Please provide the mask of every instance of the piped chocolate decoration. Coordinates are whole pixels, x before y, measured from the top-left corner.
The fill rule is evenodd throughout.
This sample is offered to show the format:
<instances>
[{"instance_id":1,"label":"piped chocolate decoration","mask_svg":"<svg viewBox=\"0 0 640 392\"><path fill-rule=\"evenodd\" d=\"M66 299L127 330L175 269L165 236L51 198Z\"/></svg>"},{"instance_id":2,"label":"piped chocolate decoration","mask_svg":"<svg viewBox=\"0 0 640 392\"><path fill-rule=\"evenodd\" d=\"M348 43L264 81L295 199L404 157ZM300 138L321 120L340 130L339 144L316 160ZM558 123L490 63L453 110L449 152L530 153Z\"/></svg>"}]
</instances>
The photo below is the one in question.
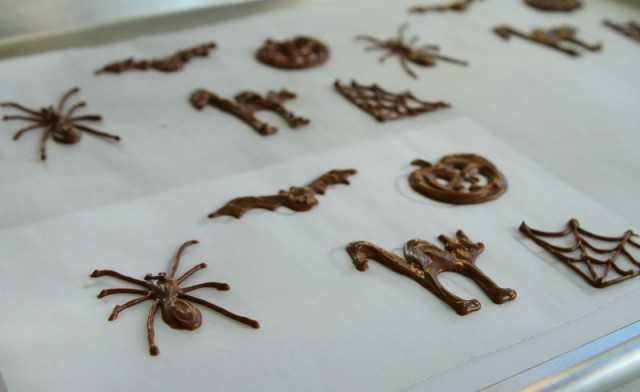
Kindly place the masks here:
<instances>
[{"instance_id":1,"label":"piped chocolate decoration","mask_svg":"<svg viewBox=\"0 0 640 392\"><path fill-rule=\"evenodd\" d=\"M494 28L494 32L500 37L508 41L513 35L524 39L550 48L561 52L573 57L578 57L582 53L576 49L579 48L596 53L602 49L602 44L589 44L576 38L576 29L568 26L561 26L557 28L546 29L535 29L529 34L523 33L511 27L502 25ZM567 43L570 45L564 45L561 43Z\"/></svg>"},{"instance_id":2,"label":"piped chocolate decoration","mask_svg":"<svg viewBox=\"0 0 640 392\"><path fill-rule=\"evenodd\" d=\"M582 7L582 2L579 0L523 0L526 4L532 7L543 11L558 12L568 12L576 10Z\"/></svg>"},{"instance_id":3,"label":"piped chocolate decoration","mask_svg":"<svg viewBox=\"0 0 640 392\"><path fill-rule=\"evenodd\" d=\"M110 321L114 321L122 311L146 301L152 301L147 320L147 336L150 354L154 356L159 355L159 350L155 342L155 330L154 325L156 313L160 310L162 318L166 324L175 329L192 331L198 329L202 323L202 316L200 310L191 303L193 303L206 307L222 315L253 328L259 328L259 323L252 319L235 314L219 306L194 296L187 294L195 290L203 288L209 288L225 292L231 288L227 283L211 282L197 284L186 287L181 287L185 280L200 270L208 266L204 263L198 264L176 278L176 274L182 254L187 247L198 243L198 241L190 240L181 245L167 273L146 274L142 280L127 276L111 270L95 270L89 277L96 278L108 276L136 285L140 288L115 288L102 290L97 297L101 298L115 294L131 294L138 295L138 297L114 308L108 319Z\"/></svg>"},{"instance_id":4,"label":"piped chocolate decoration","mask_svg":"<svg viewBox=\"0 0 640 392\"><path fill-rule=\"evenodd\" d=\"M152 69L158 71L167 73L176 72L182 70L186 64L190 62L195 57L208 57L210 52L217 47L215 42L210 42L187 49L178 51L172 55L164 58L147 60L136 60L132 57L125 60L111 63L96 71L96 75L107 73L120 74L129 71L146 71Z\"/></svg>"},{"instance_id":5,"label":"piped chocolate decoration","mask_svg":"<svg viewBox=\"0 0 640 392\"><path fill-rule=\"evenodd\" d=\"M371 36L365 35L356 36L356 40L366 41L371 46L365 47L365 51L380 50L384 51L383 55L378 59L382 63L391 57L397 56L402 67L408 75L413 78L417 78L416 74L410 67L409 63L424 67L432 67L436 65L436 60L440 60L454 64L465 66L469 64L465 61L459 60L439 54L439 47L434 45L423 45L418 47L414 46L418 41L419 37L415 36L408 40L405 36L409 24L403 24L399 29L397 37L386 40L381 40Z\"/></svg>"},{"instance_id":6,"label":"piped chocolate decoration","mask_svg":"<svg viewBox=\"0 0 640 392\"><path fill-rule=\"evenodd\" d=\"M423 101L417 98L409 91L403 93L397 94L389 92L374 84L369 86L361 85L354 81L349 85L342 85L339 81L335 81L334 86L337 91L349 101L364 111L372 116L379 122L384 122L399 119L405 117L411 117L430 112L442 109L449 108L449 104L441 101L435 102L429 102Z\"/></svg>"},{"instance_id":7,"label":"piped chocolate decoration","mask_svg":"<svg viewBox=\"0 0 640 392\"><path fill-rule=\"evenodd\" d=\"M283 41L266 40L261 48L256 53L256 58L261 62L267 65L277 68L291 70L298 70L311 68L319 66L325 63L329 58L330 53L328 47L320 41L314 38L302 36L299 36L292 39Z\"/></svg>"},{"instance_id":8,"label":"piped chocolate decoration","mask_svg":"<svg viewBox=\"0 0 640 392\"><path fill-rule=\"evenodd\" d=\"M423 160L414 160L411 164L420 167L409 175L408 180L411 187L417 192L431 199L450 204L475 204L487 202L496 199L506 192L508 187L506 178L489 160L474 154L455 154L445 156L434 165Z\"/></svg>"},{"instance_id":9,"label":"piped chocolate decoration","mask_svg":"<svg viewBox=\"0 0 640 392\"><path fill-rule=\"evenodd\" d=\"M450 12L448 11L457 12L463 12L467 10L474 1L475 0L458 0L447 4L441 5L419 6L410 7L409 12L412 13L419 13L442 12Z\"/></svg>"},{"instance_id":10,"label":"piped chocolate decoration","mask_svg":"<svg viewBox=\"0 0 640 392\"><path fill-rule=\"evenodd\" d=\"M287 191L281 190L275 195L252 197L244 197L236 198L230 201L221 208L207 216L212 219L222 216L230 216L239 219L248 211L254 209L262 209L273 211L280 207L285 207L296 212L307 212L320 203L315 195L324 195L328 186L340 184L350 185L349 177L358 173L355 169L345 169L343 170L332 170L322 175L306 186L302 187L290 187Z\"/></svg>"},{"instance_id":11,"label":"piped chocolate decoration","mask_svg":"<svg viewBox=\"0 0 640 392\"><path fill-rule=\"evenodd\" d=\"M297 128L309 124L310 120L297 116L293 113L287 110L284 104L287 101L296 98L296 94L284 89L278 92L270 91L264 96L254 92L248 91L242 92L237 95L233 101L223 98L208 90L201 89L196 91L191 95L190 102L197 110L202 110L206 105L210 105L236 117L247 124L261 135L266 136L272 135L278 132L278 128L260 120L254 115L258 111L269 111L278 115L284 119L291 128Z\"/></svg>"},{"instance_id":12,"label":"piped chocolate decoration","mask_svg":"<svg viewBox=\"0 0 640 392\"><path fill-rule=\"evenodd\" d=\"M640 250L640 241L633 241L639 236L629 229L622 236L616 237L603 236L588 231L582 228L576 219L571 219L564 230L557 232L545 232L531 228L524 222L520 225L519 231L533 241L547 252L570 268L592 286L598 288L604 288L630 279L640 275L640 261L633 256L626 246ZM544 240L543 238L554 238L561 239L566 237L573 238L575 244L568 246L558 246ZM597 247L590 243L589 239L609 243L616 243L612 248L605 248ZM627 269L619 263L619 259L626 260ZM607 259L603 260L594 255L610 255Z\"/></svg>"},{"instance_id":13,"label":"piped chocolate decoration","mask_svg":"<svg viewBox=\"0 0 640 392\"><path fill-rule=\"evenodd\" d=\"M615 23L604 19L603 24L606 26L618 32L635 41L640 42L640 24L634 21L630 21L626 24L621 24Z\"/></svg>"},{"instance_id":14,"label":"piped chocolate decoration","mask_svg":"<svg viewBox=\"0 0 640 392\"><path fill-rule=\"evenodd\" d=\"M348 245L347 250L356 268L364 273L368 267L368 260L375 260L392 270L413 280L446 303L459 315L466 315L481 308L480 302L476 299L465 300L448 291L438 280L438 274L445 272L451 272L467 277L476 283L494 303L499 304L514 300L518 295L515 290L500 287L495 283L476 266L476 259L484 250L484 245L480 243L473 243L462 231L458 231L453 239L442 235L437 238L444 246L444 250L433 244L422 240L409 240L404 247L404 259L373 244L365 241L354 242Z\"/></svg>"},{"instance_id":15,"label":"piped chocolate decoration","mask_svg":"<svg viewBox=\"0 0 640 392\"><path fill-rule=\"evenodd\" d=\"M66 104L70 97L81 91L76 87L65 93L55 106L44 107L39 110L31 109L14 102L6 102L0 103L0 107L14 108L27 115L5 115L2 119L6 121L15 120L24 120L33 124L20 129L14 134L13 139L17 140L25 133L32 130L43 129L40 139L39 151L42 162L47 159L46 146L47 141L51 138L57 143L66 144L76 144L81 140L82 132L85 132L101 138L119 142L121 137L93 129L83 124L85 122L98 122L102 120L102 116L93 114L74 116L77 110L86 106L86 101L76 103L67 109Z\"/></svg>"}]
</instances>

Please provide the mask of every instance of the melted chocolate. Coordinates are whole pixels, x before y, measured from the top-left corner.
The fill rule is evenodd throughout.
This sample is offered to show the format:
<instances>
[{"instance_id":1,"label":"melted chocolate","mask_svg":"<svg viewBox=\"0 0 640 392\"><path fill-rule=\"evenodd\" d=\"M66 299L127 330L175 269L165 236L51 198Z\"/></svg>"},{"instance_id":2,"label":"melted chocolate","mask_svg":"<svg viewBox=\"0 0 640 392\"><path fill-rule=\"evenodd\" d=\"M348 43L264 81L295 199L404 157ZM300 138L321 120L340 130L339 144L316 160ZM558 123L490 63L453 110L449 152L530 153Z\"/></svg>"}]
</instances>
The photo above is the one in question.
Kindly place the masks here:
<instances>
[{"instance_id":1,"label":"melted chocolate","mask_svg":"<svg viewBox=\"0 0 640 392\"><path fill-rule=\"evenodd\" d=\"M133 70L140 71L146 71L152 69L158 71L167 73L180 71L188 63L195 57L208 57L211 50L216 49L216 43L210 42L198 46L183 50L178 51L172 55L164 58L147 60L136 60L132 57L125 60L111 63L96 71L96 74L110 73L117 74Z\"/></svg>"},{"instance_id":2,"label":"melted chocolate","mask_svg":"<svg viewBox=\"0 0 640 392\"><path fill-rule=\"evenodd\" d=\"M312 68L324 64L329 58L330 53L328 47L320 41L314 38L299 36L292 39L283 41L266 40L262 47L256 53L256 58L261 62L272 67L290 70L296 70Z\"/></svg>"},{"instance_id":3,"label":"melted chocolate","mask_svg":"<svg viewBox=\"0 0 640 392\"><path fill-rule=\"evenodd\" d=\"M550 48L561 52L573 57L580 56L581 52L576 49L580 48L588 51L595 52L602 50L602 44L589 44L576 38L576 29L568 26L562 26L557 28L547 29L534 29L531 34L526 34L508 26L499 26L494 28L494 32L500 37L508 41L513 35L524 39Z\"/></svg>"},{"instance_id":4,"label":"melted chocolate","mask_svg":"<svg viewBox=\"0 0 640 392\"><path fill-rule=\"evenodd\" d=\"M346 169L344 170L332 170L322 175L306 186L302 187L291 187L286 191L282 190L276 195L252 197L242 197L231 200L221 208L210 214L209 218L216 218L222 216L231 216L238 219L251 209L265 209L270 211L274 211L280 207L285 207L296 212L302 212L309 211L319 203L316 195L324 195L329 186L338 184L349 185L348 177L357 174L356 169Z\"/></svg>"},{"instance_id":5,"label":"melted chocolate","mask_svg":"<svg viewBox=\"0 0 640 392\"><path fill-rule=\"evenodd\" d=\"M25 115L7 115L2 118L6 121L13 120L21 120L30 122L32 124L20 129L14 134L13 139L17 140L25 133L32 130L43 129L42 135L40 139L40 157L43 162L47 157L46 148L46 143L51 137L56 143L67 144L75 144L80 141L83 132L88 133L101 138L113 141L120 141L120 136L109 134L89 127L82 123L89 122L98 122L102 120L102 116L93 114L87 115L74 116L77 110L86 106L86 102L82 101L75 104L67 109L66 104L69 98L79 92L79 88L75 87L65 93L55 106L44 107L39 110L31 109L14 102L6 102L0 103L0 107L12 108L18 110Z\"/></svg>"},{"instance_id":6,"label":"melted chocolate","mask_svg":"<svg viewBox=\"0 0 640 392\"><path fill-rule=\"evenodd\" d=\"M409 11L411 13L419 13L442 12L447 12L451 11L456 12L462 12L467 10L474 1L475 0L460 0L449 3L442 5L420 6L415 6L410 8Z\"/></svg>"},{"instance_id":7,"label":"melted chocolate","mask_svg":"<svg viewBox=\"0 0 640 392\"><path fill-rule=\"evenodd\" d=\"M448 103L442 102L429 102L423 101L417 98L409 91L399 94L392 93L385 90L375 84L369 86L361 85L354 81L349 85L342 85L338 80L334 84L335 89L344 97L359 108L372 116L379 122L384 122L399 119L405 117L411 117L430 112L451 107Z\"/></svg>"},{"instance_id":8,"label":"melted chocolate","mask_svg":"<svg viewBox=\"0 0 640 392\"><path fill-rule=\"evenodd\" d=\"M534 8L545 11L558 12L568 12L576 10L582 7L582 2L579 0L523 0L526 4Z\"/></svg>"},{"instance_id":9,"label":"melted chocolate","mask_svg":"<svg viewBox=\"0 0 640 392\"><path fill-rule=\"evenodd\" d=\"M598 288L604 288L622 282L640 275L640 263L629 251L626 246L640 250L640 242L632 240L639 237L633 231L629 230L619 237L611 237L598 235L581 228L580 223L575 219L571 219L564 230L557 232L546 232L530 228L524 221L519 228L520 232L533 241L547 252L570 268L592 286ZM573 245L566 247L555 245L542 238L563 238L568 236L572 237L575 241ZM606 249L594 246L588 240L594 239L602 242L615 243L615 247ZM632 268L627 270L618 264L619 258L626 259ZM611 255L605 260L593 256L596 255Z\"/></svg>"},{"instance_id":10,"label":"melted chocolate","mask_svg":"<svg viewBox=\"0 0 640 392\"><path fill-rule=\"evenodd\" d=\"M263 136L269 136L278 132L278 128L260 120L254 115L258 111L269 111L278 115L284 119L290 127L297 128L309 124L310 120L297 116L293 113L287 110L284 104L287 101L296 98L296 94L284 89L277 92L271 91L264 97L254 92L248 91L242 92L236 96L234 101L223 98L210 91L200 89L193 93L190 100L195 109L202 110L207 104L234 116L244 122L256 131Z\"/></svg>"},{"instance_id":11,"label":"melted chocolate","mask_svg":"<svg viewBox=\"0 0 640 392\"><path fill-rule=\"evenodd\" d=\"M452 239L442 235L437 238L444 246L444 250L433 244L422 240L412 240L407 242L404 247L404 259L373 244L365 241L354 242L348 245L347 250L356 268L360 271L366 271L368 267L368 260L375 260L392 270L413 280L446 303L459 315L466 315L481 308L480 302L476 299L466 300L461 298L450 292L439 283L438 274L445 272L452 272L466 277L474 281L487 295L495 304L501 304L515 299L518 295L514 290L500 287L496 284L475 265L476 259L484 251L484 245L480 243L474 243L461 231L457 231L456 238Z\"/></svg>"},{"instance_id":12,"label":"melted chocolate","mask_svg":"<svg viewBox=\"0 0 640 392\"><path fill-rule=\"evenodd\" d=\"M101 298L115 294L131 294L138 295L138 297L121 305L117 305L109 317L108 321L114 321L122 311L146 301L153 301L147 317L147 335L150 354L154 356L159 354L159 350L155 342L155 333L154 322L157 311L161 311L162 318L171 328L191 331L199 328L202 323L202 316L198 308L190 303L196 303L234 320L254 328L259 328L259 323L252 319L235 314L219 306L188 294L196 289L209 288L226 292L230 287L227 283L211 282L202 283L186 287L181 287L183 282L198 271L207 267L205 263L198 264L176 278L176 274L182 254L187 247L199 243L193 239L181 245L167 273L160 273L156 275L146 274L142 280L127 276L111 270L95 270L90 276L94 278L109 276L137 286L140 288L116 288L102 290L97 297Z\"/></svg>"},{"instance_id":13,"label":"melted chocolate","mask_svg":"<svg viewBox=\"0 0 640 392\"><path fill-rule=\"evenodd\" d=\"M626 24L618 24L607 20L603 21L604 25L620 33L633 40L640 42L640 24L634 21L630 21Z\"/></svg>"},{"instance_id":14,"label":"melted chocolate","mask_svg":"<svg viewBox=\"0 0 640 392\"><path fill-rule=\"evenodd\" d=\"M440 55L438 46L430 45L423 45L419 47L414 46L418 41L418 37L415 36L408 40L404 37L409 24L405 24L400 27L396 38L385 40L380 40L371 36L365 35L356 36L356 39L367 42L370 46L366 47L365 50L380 50L385 51L379 60L381 63L394 56L398 57L400 64L407 74L413 78L417 78L415 72L410 68L409 63L424 67L432 67L436 65L436 61L439 60L459 65L466 66L467 62Z\"/></svg>"},{"instance_id":15,"label":"melted chocolate","mask_svg":"<svg viewBox=\"0 0 640 392\"><path fill-rule=\"evenodd\" d=\"M507 181L503 174L488 160L475 154L455 154L445 156L434 165L422 160L414 160L412 164L420 167L410 174L408 180L411 187L417 192L431 199L451 204L477 204L493 200L501 196L508 188Z\"/></svg>"}]
</instances>

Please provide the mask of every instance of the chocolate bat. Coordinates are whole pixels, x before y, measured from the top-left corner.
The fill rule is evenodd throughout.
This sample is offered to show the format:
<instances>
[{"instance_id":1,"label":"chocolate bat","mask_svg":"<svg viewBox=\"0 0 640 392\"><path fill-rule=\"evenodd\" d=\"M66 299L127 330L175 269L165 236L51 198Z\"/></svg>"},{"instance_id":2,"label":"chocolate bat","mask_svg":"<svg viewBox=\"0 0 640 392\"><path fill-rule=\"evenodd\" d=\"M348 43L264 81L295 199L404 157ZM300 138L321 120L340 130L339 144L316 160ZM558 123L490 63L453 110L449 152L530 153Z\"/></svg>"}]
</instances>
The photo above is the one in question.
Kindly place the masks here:
<instances>
[{"instance_id":1,"label":"chocolate bat","mask_svg":"<svg viewBox=\"0 0 640 392\"><path fill-rule=\"evenodd\" d=\"M344 170L332 170L319 177L306 186L302 187L290 187L289 190L281 190L275 195L235 198L228 202L221 208L208 215L209 218L213 219L222 216L231 216L238 219L242 217L248 211L254 209L265 209L270 211L274 211L279 207L285 207L296 212L302 212L309 211L319 203L316 195L324 195L328 186L341 184L346 185L350 184L348 177L357 174L356 169L346 169Z\"/></svg>"}]
</instances>

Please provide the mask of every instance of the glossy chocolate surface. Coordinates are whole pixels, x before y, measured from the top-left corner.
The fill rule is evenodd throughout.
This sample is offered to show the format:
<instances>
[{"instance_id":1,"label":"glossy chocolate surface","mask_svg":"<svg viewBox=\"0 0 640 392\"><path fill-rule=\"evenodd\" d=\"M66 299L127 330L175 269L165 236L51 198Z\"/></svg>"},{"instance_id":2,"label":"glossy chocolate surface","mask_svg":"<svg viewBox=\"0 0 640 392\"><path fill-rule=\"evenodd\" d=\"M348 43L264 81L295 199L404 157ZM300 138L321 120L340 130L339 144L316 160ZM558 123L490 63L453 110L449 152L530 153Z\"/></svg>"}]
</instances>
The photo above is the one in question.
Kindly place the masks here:
<instances>
[{"instance_id":1,"label":"glossy chocolate surface","mask_svg":"<svg viewBox=\"0 0 640 392\"><path fill-rule=\"evenodd\" d=\"M146 301L152 301L147 318L147 334L149 353L154 356L159 355L159 350L155 342L155 316L160 309L163 321L172 328L191 331L199 328L202 323L202 314L192 303L206 307L224 316L254 328L259 328L259 323L252 319L235 314L219 306L194 296L187 294L193 291L204 288L209 288L225 292L231 288L227 283L207 282L185 287L181 286L190 276L207 267L205 263L198 264L177 277L176 275L183 252L188 247L199 242L191 239L181 245L170 267L168 272L155 275L147 274L142 280L127 276L111 270L96 270L89 276L96 278L108 276L134 285L138 288L115 288L102 290L97 297L101 298L116 294L132 294L138 297L115 307L108 320L113 322L122 311Z\"/></svg>"},{"instance_id":2,"label":"glossy chocolate surface","mask_svg":"<svg viewBox=\"0 0 640 392\"><path fill-rule=\"evenodd\" d=\"M420 160L414 160L412 164L419 167L409 175L408 181L411 187L417 192L431 199L450 204L475 204L487 202L496 199L506 192L508 187L506 178L489 160L474 154L455 154L445 156L435 164Z\"/></svg>"},{"instance_id":3,"label":"glossy chocolate surface","mask_svg":"<svg viewBox=\"0 0 640 392\"><path fill-rule=\"evenodd\" d=\"M55 106L44 107L38 110L28 108L15 102L6 102L0 103L0 107L16 109L23 114L19 115L4 115L3 120L8 121L15 120L28 121L30 125L20 129L14 134L13 139L17 140L25 133L33 130L42 129L39 148L40 158L43 162L47 159L46 142L51 139L60 144L75 144L81 141L82 132L112 141L119 141L121 137L93 129L83 123L90 122L98 122L102 120L102 116L93 114L85 115L74 115L77 110L85 107L87 102L81 101L67 108L66 104L71 97L79 92L79 88L75 87L65 93Z\"/></svg>"},{"instance_id":4,"label":"glossy chocolate surface","mask_svg":"<svg viewBox=\"0 0 640 392\"><path fill-rule=\"evenodd\" d=\"M570 268L592 286L598 288L605 288L622 282L640 275L640 261L632 254L634 248L636 253L640 250L639 236L629 229L622 235L617 237L603 236L583 229L577 219L571 219L564 230L557 232L545 232L531 228L524 222L520 225L519 231L547 252ZM561 246L548 242L545 238L555 239L568 238L573 239L573 244L568 246ZM593 245L592 240L612 244L611 246Z\"/></svg>"},{"instance_id":5,"label":"glossy chocolate surface","mask_svg":"<svg viewBox=\"0 0 640 392\"><path fill-rule=\"evenodd\" d=\"M350 184L348 177L357 174L356 169L346 169L344 170L332 170L319 177L306 186L302 187L290 187L288 191L282 190L274 195L236 198L228 202L221 208L209 214L209 218L216 218L222 216L231 216L238 219L242 217L245 213L253 209L262 209L273 211L280 207L285 207L296 212L303 212L308 211L315 207L319 202L316 195L324 195L328 187L339 184L348 185Z\"/></svg>"},{"instance_id":6,"label":"glossy chocolate surface","mask_svg":"<svg viewBox=\"0 0 640 392\"><path fill-rule=\"evenodd\" d=\"M263 45L256 53L256 58L261 62L272 67L289 70L298 70L311 68L319 66L325 63L329 58L330 53L327 45L317 39L303 36L299 36L285 41L266 40Z\"/></svg>"},{"instance_id":7,"label":"glossy chocolate surface","mask_svg":"<svg viewBox=\"0 0 640 392\"><path fill-rule=\"evenodd\" d=\"M436 102L429 102L418 99L409 91L399 94L388 92L376 84L367 86L361 85L354 81L349 85L343 85L339 81L335 81L334 86L338 93L362 110L372 116L379 122L383 122L400 119L406 117L412 117L450 107L448 103L440 101Z\"/></svg>"},{"instance_id":8,"label":"glossy chocolate surface","mask_svg":"<svg viewBox=\"0 0 640 392\"><path fill-rule=\"evenodd\" d=\"M280 116L292 128L296 128L308 125L311 121L303 117L300 117L287 110L283 103L296 98L296 94L284 89L277 92L273 91L269 91L266 96L250 91L245 91L238 94L233 101L219 96L211 91L201 89L194 92L191 96L190 101L193 107L201 111L205 106L209 105L229 114L244 122L262 136L267 136L272 135L278 132L278 128L267 123L257 118L255 113L259 111L270 111Z\"/></svg>"},{"instance_id":9,"label":"glossy chocolate surface","mask_svg":"<svg viewBox=\"0 0 640 392\"><path fill-rule=\"evenodd\" d=\"M514 290L500 287L495 283L476 266L476 259L484 250L484 245L480 243L473 243L462 231L458 231L455 238L449 238L443 235L438 237L439 241L444 245L444 249L426 241L420 240L412 240L407 242L404 247L404 259L373 244L365 241L354 242L348 245L347 251L351 257L355 267L360 271L366 271L368 267L368 260L376 260L390 269L415 281L447 304L459 315L466 315L481 308L480 302L475 299L465 300L448 291L438 280L438 274L445 272L451 272L467 277L476 283L494 303L499 304L514 300L518 295Z\"/></svg>"}]
</instances>

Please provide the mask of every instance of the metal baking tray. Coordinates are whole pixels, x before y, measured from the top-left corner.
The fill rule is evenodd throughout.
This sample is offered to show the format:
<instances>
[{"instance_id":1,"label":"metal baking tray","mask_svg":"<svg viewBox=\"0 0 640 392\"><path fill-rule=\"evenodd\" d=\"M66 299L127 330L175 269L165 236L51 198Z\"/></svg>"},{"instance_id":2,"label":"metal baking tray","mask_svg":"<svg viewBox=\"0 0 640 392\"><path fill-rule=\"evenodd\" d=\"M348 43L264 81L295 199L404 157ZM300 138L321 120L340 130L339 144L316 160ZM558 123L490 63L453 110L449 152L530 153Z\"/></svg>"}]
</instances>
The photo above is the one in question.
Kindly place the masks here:
<instances>
[{"instance_id":1,"label":"metal baking tray","mask_svg":"<svg viewBox=\"0 0 640 392\"><path fill-rule=\"evenodd\" d=\"M16 6L21 10L4 13L0 18L0 59L20 56L72 47L101 45L149 34L171 32L239 18L275 9L300 6L306 0L192 0L170 5L154 1L144 1L133 7L126 0L111 1L100 5L79 0L58 0L57 3L66 3L60 9L65 10L48 16L46 23L22 24L17 22L29 20L39 21L38 17L43 12L41 7L33 7L30 11L20 13L21 20L8 22L12 18L16 18L18 11L24 11L25 5ZM580 391L633 390L640 390L640 321L586 344L572 351L560 354L543 363L484 388L484 391L524 390L528 392L539 391ZM616 0L634 5L640 6L638 0ZM7 392L6 388L0 374L0 392ZM32 0L24 4L43 3L43 0ZM66 12L65 6L74 8L74 12ZM9 1L0 0L1 5Z\"/></svg>"}]
</instances>

